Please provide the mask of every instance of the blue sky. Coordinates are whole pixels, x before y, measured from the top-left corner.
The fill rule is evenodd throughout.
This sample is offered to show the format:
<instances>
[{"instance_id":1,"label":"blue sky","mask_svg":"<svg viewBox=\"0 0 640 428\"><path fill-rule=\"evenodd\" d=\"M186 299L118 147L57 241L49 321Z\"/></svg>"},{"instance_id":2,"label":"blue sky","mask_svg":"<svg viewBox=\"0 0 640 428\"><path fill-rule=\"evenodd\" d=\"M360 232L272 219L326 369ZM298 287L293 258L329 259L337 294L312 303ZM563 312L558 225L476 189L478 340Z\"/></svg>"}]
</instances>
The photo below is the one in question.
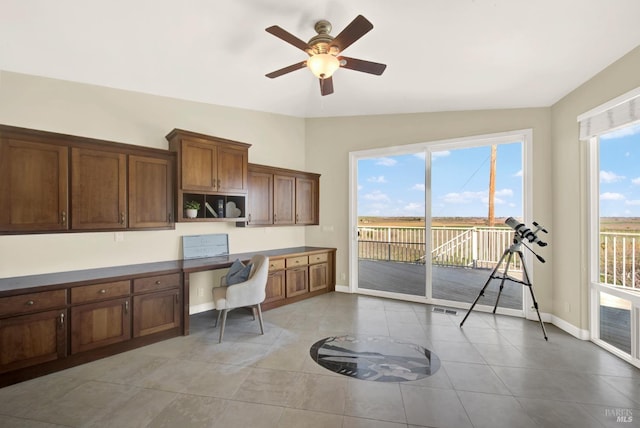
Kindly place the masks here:
<instances>
[{"instance_id":1,"label":"blue sky","mask_svg":"<svg viewBox=\"0 0 640 428\"><path fill-rule=\"evenodd\" d=\"M640 124L623 128L601 137L599 154L600 160L599 183L600 217L640 217Z\"/></svg>"},{"instance_id":2,"label":"blue sky","mask_svg":"<svg viewBox=\"0 0 640 428\"><path fill-rule=\"evenodd\" d=\"M358 216L425 216L425 168L424 153L413 154L358 160ZM487 217L490 158L490 146L469 148L444 151L433 153L432 170L432 217ZM496 168L496 180L495 213L496 217L522 217L522 167L521 142L498 145Z\"/></svg>"}]
</instances>

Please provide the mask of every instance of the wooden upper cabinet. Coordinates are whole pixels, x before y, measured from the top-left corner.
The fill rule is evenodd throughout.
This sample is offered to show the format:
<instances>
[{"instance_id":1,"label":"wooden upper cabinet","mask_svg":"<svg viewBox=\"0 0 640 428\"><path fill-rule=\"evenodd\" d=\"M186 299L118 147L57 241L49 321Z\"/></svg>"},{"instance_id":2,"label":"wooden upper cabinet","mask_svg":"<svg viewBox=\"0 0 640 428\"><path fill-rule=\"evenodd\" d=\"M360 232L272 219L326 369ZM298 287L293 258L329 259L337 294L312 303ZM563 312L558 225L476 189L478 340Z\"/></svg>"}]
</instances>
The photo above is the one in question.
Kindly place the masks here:
<instances>
[{"instance_id":1,"label":"wooden upper cabinet","mask_svg":"<svg viewBox=\"0 0 640 428\"><path fill-rule=\"evenodd\" d=\"M308 178L296 177L296 224L319 224L318 203L318 179Z\"/></svg>"},{"instance_id":2,"label":"wooden upper cabinet","mask_svg":"<svg viewBox=\"0 0 640 428\"><path fill-rule=\"evenodd\" d=\"M248 175L247 223L253 225L269 225L273 224L273 174L266 172L254 171L249 168Z\"/></svg>"},{"instance_id":3,"label":"wooden upper cabinet","mask_svg":"<svg viewBox=\"0 0 640 428\"><path fill-rule=\"evenodd\" d=\"M128 160L129 170L128 192L129 204L129 228L159 228L168 227L173 224L175 217L173 213L173 163L171 158L166 158L130 155Z\"/></svg>"},{"instance_id":4,"label":"wooden upper cabinet","mask_svg":"<svg viewBox=\"0 0 640 428\"><path fill-rule=\"evenodd\" d=\"M185 139L182 141L181 150L181 186L183 190L204 191L215 191L218 189L217 168L218 164L217 159L217 147L213 144Z\"/></svg>"},{"instance_id":5,"label":"wooden upper cabinet","mask_svg":"<svg viewBox=\"0 0 640 428\"><path fill-rule=\"evenodd\" d=\"M72 229L125 229L127 225L126 155L118 152L105 151L73 147L71 161Z\"/></svg>"},{"instance_id":6,"label":"wooden upper cabinet","mask_svg":"<svg viewBox=\"0 0 640 428\"><path fill-rule=\"evenodd\" d=\"M282 225L295 224L295 177L284 175L274 175L273 181L274 185L273 198L274 213L273 218L273 223L277 225Z\"/></svg>"},{"instance_id":7,"label":"wooden upper cabinet","mask_svg":"<svg viewBox=\"0 0 640 428\"><path fill-rule=\"evenodd\" d=\"M177 152L179 169L178 175L180 179L178 186L180 191L232 194L247 194L247 173L249 144L242 143L221 138L178 129L175 129L165 137L169 140L170 150Z\"/></svg>"},{"instance_id":8,"label":"wooden upper cabinet","mask_svg":"<svg viewBox=\"0 0 640 428\"><path fill-rule=\"evenodd\" d=\"M247 193L247 182L248 150L231 147L227 147L219 144L217 152L217 183L219 192L238 193Z\"/></svg>"},{"instance_id":9,"label":"wooden upper cabinet","mask_svg":"<svg viewBox=\"0 0 640 428\"><path fill-rule=\"evenodd\" d=\"M64 146L6 138L0 132L0 231L9 232L32 231L48 231L67 230L68 224L68 148Z\"/></svg>"}]
</instances>

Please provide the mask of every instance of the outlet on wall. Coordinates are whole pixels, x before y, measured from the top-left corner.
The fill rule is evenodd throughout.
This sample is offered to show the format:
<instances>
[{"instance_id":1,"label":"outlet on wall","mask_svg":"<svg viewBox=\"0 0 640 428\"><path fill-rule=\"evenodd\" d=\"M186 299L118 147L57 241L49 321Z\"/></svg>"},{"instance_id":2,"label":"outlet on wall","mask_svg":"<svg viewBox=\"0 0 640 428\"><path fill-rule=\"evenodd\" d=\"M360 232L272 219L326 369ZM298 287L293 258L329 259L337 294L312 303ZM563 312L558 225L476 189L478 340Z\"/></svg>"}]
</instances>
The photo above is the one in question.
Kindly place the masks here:
<instances>
[{"instance_id":1,"label":"outlet on wall","mask_svg":"<svg viewBox=\"0 0 640 428\"><path fill-rule=\"evenodd\" d=\"M342 272L344 273L341 273L341 281L346 281L346 273Z\"/></svg>"}]
</instances>

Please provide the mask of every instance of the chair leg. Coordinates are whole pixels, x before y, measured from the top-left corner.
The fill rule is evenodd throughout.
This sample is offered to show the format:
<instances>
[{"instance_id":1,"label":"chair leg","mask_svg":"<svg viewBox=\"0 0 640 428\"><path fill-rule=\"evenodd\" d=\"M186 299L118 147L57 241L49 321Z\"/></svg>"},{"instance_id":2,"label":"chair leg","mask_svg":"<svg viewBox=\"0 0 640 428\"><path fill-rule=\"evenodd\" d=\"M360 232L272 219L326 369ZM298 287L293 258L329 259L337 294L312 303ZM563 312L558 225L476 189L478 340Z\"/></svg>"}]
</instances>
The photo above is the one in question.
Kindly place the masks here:
<instances>
[{"instance_id":1,"label":"chair leg","mask_svg":"<svg viewBox=\"0 0 640 428\"><path fill-rule=\"evenodd\" d=\"M220 320L220 319L222 312L221 310L216 311L218 312L216 320L214 324L214 329L219 324Z\"/></svg>"},{"instance_id":2,"label":"chair leg","mask_svg":"<svg viewBox=\"0 0 640 428\"><path fill-rule=\"evenodd\" d=\"M258 315L261 332L262 335L264 335L264 328L262 315L260 303L256 305Z\"/></svg>"},{"instance_id":3,"label":"chair leg","mask_svg":"<svg viewBox=\"0 0 640 428\"><path fill-rule=\"evenodd\" d=\"M224 330L226 322L227 312L229 310L225 309L222 312L222 321L219 338L219 343L221 343L223 338Z\"/></svg>"}]
</instances>

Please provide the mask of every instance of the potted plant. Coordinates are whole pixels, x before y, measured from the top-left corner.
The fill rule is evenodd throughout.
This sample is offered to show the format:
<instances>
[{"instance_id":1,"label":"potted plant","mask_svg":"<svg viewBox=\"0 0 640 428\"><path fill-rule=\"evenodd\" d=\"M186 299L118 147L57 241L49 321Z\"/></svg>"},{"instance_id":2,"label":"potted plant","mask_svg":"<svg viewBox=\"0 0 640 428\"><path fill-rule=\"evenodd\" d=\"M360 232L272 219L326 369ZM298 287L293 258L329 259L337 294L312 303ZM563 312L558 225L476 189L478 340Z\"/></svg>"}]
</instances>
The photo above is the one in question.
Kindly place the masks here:
<instances>
[{"instance_id":1,"label":"potted plant","mask_svg":"<svg viewBox=\"0 0 640 428\"><path fill-rule=\"evenodd\" d=\"M192 200L190 201L186 201L184 204L185 212L185 216L188 218L196 218L197 216L198 211L200 208L200 203L196 201Z\"/></svg>"}]
</instances>

